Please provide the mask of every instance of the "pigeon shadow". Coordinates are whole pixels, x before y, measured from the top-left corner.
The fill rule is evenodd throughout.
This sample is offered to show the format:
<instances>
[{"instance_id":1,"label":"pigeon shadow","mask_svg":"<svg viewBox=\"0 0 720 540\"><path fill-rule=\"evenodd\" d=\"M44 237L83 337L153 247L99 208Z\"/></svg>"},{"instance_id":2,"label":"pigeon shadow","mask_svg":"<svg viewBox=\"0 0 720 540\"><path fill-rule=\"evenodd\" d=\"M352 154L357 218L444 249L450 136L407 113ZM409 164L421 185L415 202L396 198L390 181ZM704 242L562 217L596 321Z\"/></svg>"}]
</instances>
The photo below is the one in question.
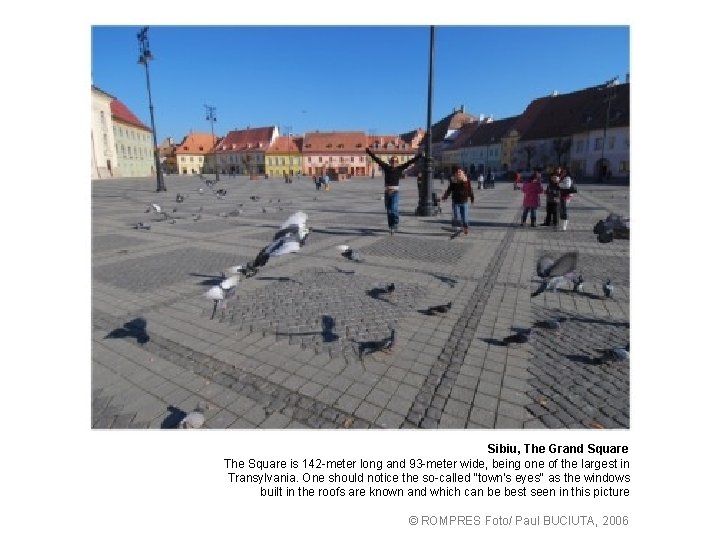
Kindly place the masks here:
<instances>
[{"instance_id":1,"label":"pigeon shadow","mask_svg":"<svg viewBox=\"0 0 720 540\"><path fill-rule=\"evenodd\" d=\"M391 303L388 298L389 294L385 288L376 287L365 292L373 299L382 301L387 303Z\"/></svg>"},{"instance_id":2,"label":"pigeon shadow","mask_svg":"<svg viewBox=\"0 0 720 540\"><path fill-rule=\"evenodd\" d=\"M294 283L300 284L302 283L292 278L286 277L287 276L274 277L262 276L255 279L265 281L291 282Z\"/></svg>"},{"instance_id":3,"label":"pigeon shadow","mask_svg":"<svg viewBox=\"0 0 720 540\"><path fill-rule=\"evenodd\" d=\"M354 270L348 270L350 271L343 270L336 266L332 267L336 270L336 272L348 275L352 275L356 273L355 272Z\"/></svg>"},{"instance_id":4,"label":"pigeon shadow","mask_svg":"<svg viewBox=\"0 0 720 540\"><path fill-rule=\"evenodd\" d=\"M150 341L149 336L146 331L147 321L143 318L136 318L124 324L123 328L118 328L113 330L106 335L104 339L115 339L134 338L138 343L142 345Z\"/></svg>"},{"instance_id":5,"label":"pigeon shadow","mask_svg":"<svg viewBox=\"0 0 720 540\"><path fill-rule=\"evenodd\" d=\"M169 413L167 417L162 420L160 427L162 429L172 429L177 428L180 423L186 415L184 411L174 406L168 406L167 410Z\"/></svg>"},{"instance_id":6,"label":"pigeon shadow","mask_svg":"<svg viewBox=\"0 0 720 540\"><path fill-rule=\"evenodd\" d=\"M590 365L599 365L603 363L603 358L592 358L588 356L584 355L566 355L567 359L573 362L581 364Z\"/></svg>"},{"instance_id":7,"label":"pigeon shadow","mask_svg":"<svg viewBox=\"0 0 720 540\"><path fill-rule=\"evenodd\" d=\"M439 274L429 273L430 276L435 278L439 280L443 283L447 284L452 288L454 288L457 283L456 279L445 276Z\"/></svg>"},{"instance_id":8,"label":"pigeon shadow","mask_svg":"<svg viewBox=\"0 0 720 540\"><path fill-rule=\"evenodd\" d=\"M560 289L558 288L555 292L562 294L570 294L580 296L591 299L602 299L603 297L599 295L593 293L582 291L574 291L571 289Z\"/></svg>"},{"instance_id":9,"label":"pigeon shadow","mask_svg":"<svg viewBox=\"0 0 720 540\"><path fill-rule=\"evenodd\" d=\"M484 338L481 340L491 345L498 346L506 347L508 345L504 341L493 338Z\"/></svg>"},{"instance_id":10,"label":"pigeon shadow","mask_svg":"<svg viewBox=\"0 0 720 540\"><path fill-rule=\"evenodd\" d=\"M335 322L332 317L327 315L322 315L322 330L320 334L322 336L323 342L328 343L337 341L340 337L334 332L335 326Z\"/></svg>"}]
</instances>

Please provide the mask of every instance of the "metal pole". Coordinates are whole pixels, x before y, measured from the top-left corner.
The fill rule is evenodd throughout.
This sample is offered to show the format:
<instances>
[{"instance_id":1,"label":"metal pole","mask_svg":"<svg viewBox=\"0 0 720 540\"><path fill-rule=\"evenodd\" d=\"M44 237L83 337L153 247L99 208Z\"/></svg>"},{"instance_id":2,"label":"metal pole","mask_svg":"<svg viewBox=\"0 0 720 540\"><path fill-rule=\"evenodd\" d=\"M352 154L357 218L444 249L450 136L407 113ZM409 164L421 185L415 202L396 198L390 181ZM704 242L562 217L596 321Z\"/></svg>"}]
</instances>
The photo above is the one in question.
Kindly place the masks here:
<instances>
[{"instance_id":1,"label":"metal pole","mask_svg":"<svg viewBox=\"0 0 720 540\"><path fill-rule=\"evenodd\" d=\"M213 160L214 162L215 180L217 184L219 181L219 174L217 157L216 150L216 143L214 133L214 123L216 120L215 112L216 108L213 106L204 105L206 110L206 119L210 121L211 125L211 132L213 148Z\"/></svg>"},{"instance_id":2,"label":"metal pole","mask_svg":"<svg viewBox=\"0 0 720 540\"><path fill-rule=\"evenodd\" d=\"M417 211L417 216L431 216L437 213L433 205L432 199L433 187L433 161L431 153L432 137L432 102L433 80L434 40L435 30L435 26L430 26L429 74L428 79L427 123L427 131L425 139L425 148L424 171Z\"/></svg>"},{"instance_id":3,"label":"metal pole","mask_svg":"<svg viewBox=\"0 0 720 540\"><path fill-rule=\"evenodd\" d=\"M156 132L154 117L154 110L152 102L150 84L149 67L148 63L152 58L149 48L149 41L147 37L148 27L144 27L137 35L141 53L138 62L144 64L146 73L146 83L149 101L149 105L153 142L153 150L155 163L157 184L156 192L167 191L164 182L162 171L160 165L159 153Z\"/></svg>"}]
</instances>

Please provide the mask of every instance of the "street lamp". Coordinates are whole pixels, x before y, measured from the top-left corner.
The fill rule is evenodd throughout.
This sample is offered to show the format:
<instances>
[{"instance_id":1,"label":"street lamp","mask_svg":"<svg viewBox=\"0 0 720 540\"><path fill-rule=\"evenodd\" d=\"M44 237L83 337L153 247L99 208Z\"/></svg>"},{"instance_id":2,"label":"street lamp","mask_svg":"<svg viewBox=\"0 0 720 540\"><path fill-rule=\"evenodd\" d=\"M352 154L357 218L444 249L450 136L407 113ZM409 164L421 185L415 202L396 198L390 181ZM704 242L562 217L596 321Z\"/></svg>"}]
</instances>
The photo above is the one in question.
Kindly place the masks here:
<instances>
[{"instance_id":1,"label":"street lamp","mask_svg":"<svg viewBox=\"0 0 720 540\"><path fill-rule=\"evenodd\" d=\"M289 180L292 175L291 156L290 158L291 148L291 134L292 126L282 126L285 128L287 136L287 148L288 156L287 154L288 164L288 175L287 180Z\"/></svg>"},{"instance_id":2,"label":"street lamp","mask_svg":"<svg viewBox=\"0 0 720 540\"><path fill-rule=\"evenodd\" d=\"M162 171L160 165L158 146L154 118L154 112L151 95L149 69L149 61L153 59L152 55L149 49L149 43L147 35L149 27L144 27L137 35L140 51L138 63L145 65L147 92L148 92L150 115L153 140L153 148L157 182L156 192L167 191L164 183Z\"/></svg>"},{"instance_id":3,"label":"street lamp","mask_svg":"<svg viewBox=\"0 0 720 540\"><path fill-rule=\"evenodd\" d=\"M437 213L432 201L433 181L432 174L433 172L431 150L432 138L432 103L433 78L434 42L435 27L430 25L430 42L429 65L428 90L427 113L427 131L425 139L425 148L424 171L422 182L419 192L419 200L416 212L418 216L431 216Z\"/></svg>"},{"instance_id":4,"label":"street lamp","mask_svg":"<svg viewBox=\"0 0 720 540\"><path fill-rule=\"evenodd\" d=\"M211 128L211 132L213 148L213 157L215 176L215 182L218 183L219 181L219 175L217 158L216 149L216 142L214 134L214 123L216 122L216 118L215 113L216 109L214 106L204 105L206 112L206 120L210 121Z\"/></svg>"}]
</instances>

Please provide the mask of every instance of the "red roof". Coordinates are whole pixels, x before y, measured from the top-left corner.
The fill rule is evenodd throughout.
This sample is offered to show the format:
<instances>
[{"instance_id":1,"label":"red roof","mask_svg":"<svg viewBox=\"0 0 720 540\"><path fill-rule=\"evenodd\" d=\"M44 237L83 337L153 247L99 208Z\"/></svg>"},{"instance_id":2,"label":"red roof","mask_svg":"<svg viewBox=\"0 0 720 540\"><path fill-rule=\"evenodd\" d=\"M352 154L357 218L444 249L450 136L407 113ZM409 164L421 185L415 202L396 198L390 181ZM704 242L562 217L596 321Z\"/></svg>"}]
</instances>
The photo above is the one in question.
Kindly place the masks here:
<instances>
[{"instance_id":1,"label":"red roof","mask_svg":"<svg viewBox=\"0 0 720 540\"><path fill-rule=\"evenodd\" d=\"M110 105L112 116L114 120L126 123L148 131L152 131L138 119L121 101L114 99Z\"/></svg>"},{"instance_id":2,"label":"red roof","mask_svg":"<svg viewBox=\"0 0 720 540\"><path fill-rule=\"evenodd\" d=\"M364 132L311 132L305 134L303 142L303 153L316 154L321 154L349 152L364 152L367 142Z\"/></svg>"},{"instance_id":3,"label":"red roof","mask_svg":"<svg viewBox=\"0 0 720 540\"><path fill-rule=\"evenodd\" d=\"M243 130L236 130L230 131L217 147L217 153L256 150L266 151L270 145L275 128L271 126L269 127L250 128Z\"/></svg>"},{"instance_id":4,"label":"red roof","mask_svg":"<svg viewBox=\"0 0 720 540\"><path fill-rule=\"evenodd\" d=\"M294 137L282 136L277 138L267 150L265 154L278 154L297 153L301 153L302 149L302 145L303 137Z\"/></svg>"},{"instance_id":5,"label":"red roof","mask_svg":"<svg viewBox=\"0 0 720 540\"><path fill-rule=\"evenodd\" d=\"M183 141L176 146L176 154L208 154L212 152L213 144L213 135L210 133L192 132L184 137ZM219 141L219 137L215 137L215 142Z\"/></svg>"}]
</instances>

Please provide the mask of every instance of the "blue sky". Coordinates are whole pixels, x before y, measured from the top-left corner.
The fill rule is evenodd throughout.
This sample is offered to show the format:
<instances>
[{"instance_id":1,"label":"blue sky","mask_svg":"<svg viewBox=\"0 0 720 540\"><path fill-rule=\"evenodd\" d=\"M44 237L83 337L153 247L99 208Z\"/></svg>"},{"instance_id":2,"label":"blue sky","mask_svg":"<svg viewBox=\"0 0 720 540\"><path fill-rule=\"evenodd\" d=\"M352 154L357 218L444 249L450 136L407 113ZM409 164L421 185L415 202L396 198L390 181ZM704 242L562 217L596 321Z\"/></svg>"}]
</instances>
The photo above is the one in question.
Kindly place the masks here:
<instances>
[{"instance_id":1,"label":"blue sky","mask_svg":"<svg viewBox=\"0 0 720 540\"><path fill-rule=\"evenodd\" d=\"M314 130L359 130L379 134L403 132L426 125L430 27L426 26L150 26L148 37L154 60L149 64L158 140L170 136L179 141L188 131L211 131L205 116L204 103L216 107L216 135L237 128L278 125L283 132L290 126L294 134ZM521 113L532 99L557 91L564 93L595 85L617 76L623 81L630 71L629 26L436 26L432 120L437 121L462 104L469 113L491 115L497 119ZM91 82L124 102L148 126L150 122L144 68L137 63L139 26L93 26L91 32Z\"/></svg>"}]
</instances>

